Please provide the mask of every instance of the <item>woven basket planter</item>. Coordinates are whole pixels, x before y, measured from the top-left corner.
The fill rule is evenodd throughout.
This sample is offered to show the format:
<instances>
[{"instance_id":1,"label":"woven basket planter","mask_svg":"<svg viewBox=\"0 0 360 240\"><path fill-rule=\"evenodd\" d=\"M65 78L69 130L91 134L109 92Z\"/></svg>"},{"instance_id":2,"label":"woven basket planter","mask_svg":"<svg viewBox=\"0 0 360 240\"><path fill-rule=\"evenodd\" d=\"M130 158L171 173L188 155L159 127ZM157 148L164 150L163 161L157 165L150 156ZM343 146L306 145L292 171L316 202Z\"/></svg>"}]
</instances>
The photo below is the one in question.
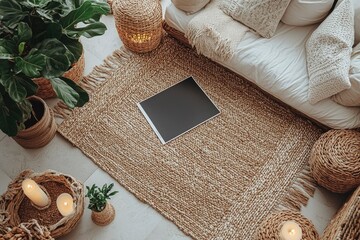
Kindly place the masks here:
<instances>
[{"instance_id":1,"label":"woven basket planter","mask_svg":"<svg viewBox=\"0 0 360 240\"><path fill-rule=\"evenodd\" d=\"M289 211L283 211L271 214L267 219L262 222L258 228L256 233L255 240L280 240L280 231L282 226L284 222L289 221L295 221L299 225L302 230L302 240L320 240L319 236L313 224L307 219L297 212Z\"/></svg>"},{"instance_id":2,"label":"woven basket planter","mask_svg":"<svg viewBox=\"0 0 360 240\"><path fill-rule=\"evenodd\" d=\"M84 194L82 184L69 175L65 175L51 170L46 171L42 173L35 173L30 170L25 170L9 184L7 191L0 198L0 225L8 228L12 228L18 226L23 223L29 222L32 218L36 219L41 226L45 226L50 232L51 237L56 238L65 235L74 229L83 214L84 208ZM30 201L24 194L21 187L22 181L29 177L45 189L50 197L51 201L50 205L47 209L40 210L32 205ZM74 201L75 210L74 214L64 217L58 212L56 205L56 199L62 192L67 192L73 197Z\"/></svg>"},{"instance_id":3,"label":"woven basket planter","mask_svg":"<svg viewBox=\"0 0 360 240\"><path fill-rule=\"evenodd\" d=\"M41 98L34 96L28 98L32 102L36 102L40 103L38 108L43 108L38 111L42 112L42 117L32 126L18 132L17 136L13 137L13 138L17 143L25 148L39 148L44 146L50 142L54 137L56 133L57 127L53 114L53 112Z\"/></svg>"},{"instance_id":4,"label":"woven basket planter","mask_svg":"<svg viewBox=\"0 0 360 240\"><path fill-rule=\"evenodd\" d=\"M160 43L162 35L162 10L160 2L156 0L146 0L142 1L134 0L113 0L112 8L115 19L116 28L120 38L125 46L132 51L139 53L143 53L148 52L156 48Z\"/></svg>"},{"instance_id":5,"label":"woven basket planter","mask_svg":"<svg viewBox=\"0 0 360 240\"><path fill-rule=\"evenodd\" d=\"M321 136L314 145L312 149L309 162L310 162L310 168L313 176L317 183L322 186L333 192L342 193L350 191L360 185L360 132L353 130L330 130Z\"/></svg>"},{"instance_id":6,"label":"woven basket planter","mask_svg":"<svg viewBox=\"0 0 360 240\"><path fill-rule=\"evenodd\" d=\"M349 199L337 213L326 228L322 237L320 238L323 240L335 240L360 239L360 185L353 193Z\"/></svg>"},{"instance_id":7,"label":"woven basket planter","mask_svg":"<svg viewBox=\"0 0 360 240\"><path fill-rule=\"evenodd\" d=\"M103 211L99 212L92 211L91 217L94 223L100 226L104 226L109 224L114 220L115 216L115 210L113 206L109 203L107 201L105 209Z\"/></svg>"},{"instance_id":8,"label":"woven basket planter","mask_svg":"<svg viewBox=\"0 0 360 240\"><path fill-rule=\"evenodd\" d=\"M76 63L74 63L72 67L66 72L65 72L63 76L75 82L75 83L79 83L83 76L85 65L84 54L82 54ZM56 97L56 93L55 93L51 84L49 80L45 78L34 78L33 81L38 85L38 89L36 95L44 99Z\"/></svg>"}]
</instances>

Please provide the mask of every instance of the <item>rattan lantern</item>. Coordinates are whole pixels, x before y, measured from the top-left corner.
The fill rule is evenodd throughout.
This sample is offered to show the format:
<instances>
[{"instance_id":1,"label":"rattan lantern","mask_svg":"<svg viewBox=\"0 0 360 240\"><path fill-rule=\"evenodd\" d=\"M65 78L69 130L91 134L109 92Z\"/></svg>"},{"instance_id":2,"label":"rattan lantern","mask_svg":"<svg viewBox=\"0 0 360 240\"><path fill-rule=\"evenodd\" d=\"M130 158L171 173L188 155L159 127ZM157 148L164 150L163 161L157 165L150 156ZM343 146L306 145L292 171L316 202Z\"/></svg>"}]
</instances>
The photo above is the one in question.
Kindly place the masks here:
<instances>
[{"instance_id":1,"label":"rattan lantern","mask_svg":"<svg viewBox=\"0 0 360 240\"><path fill-rule=\"evenodd\" d=\"M338 193L342 193L350 191L360 185L360 132L353 130L330 130L321 136L314 145L311 152L309 163L312 174L317 183L331 191Z\"/></svg>"},{"instance_id":2,"label":"rattan lantern","mask_svg":"<svg viewBox=\"0 0 360 240\"><path fill-rule=\"evenodd\" d=\"M117 29L119 36L126 48L137 53L143 53L148 52L156 48L160 43L162 35L162 11L160 2L157 0L145 0L141 1L137 0L115 0L112 5L113 9L113 14L115 18L116 29Z\"/></svg>"}]
</instances>

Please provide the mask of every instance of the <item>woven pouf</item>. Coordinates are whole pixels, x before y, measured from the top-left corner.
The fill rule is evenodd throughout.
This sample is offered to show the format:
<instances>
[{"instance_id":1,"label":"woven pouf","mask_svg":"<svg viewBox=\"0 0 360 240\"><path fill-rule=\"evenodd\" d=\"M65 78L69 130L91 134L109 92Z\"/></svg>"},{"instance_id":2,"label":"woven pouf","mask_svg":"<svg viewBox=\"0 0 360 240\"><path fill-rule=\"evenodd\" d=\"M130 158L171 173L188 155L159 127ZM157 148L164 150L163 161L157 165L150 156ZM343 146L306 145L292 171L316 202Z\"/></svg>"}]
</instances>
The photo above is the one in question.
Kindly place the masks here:
<instances>
[{"instance_id":1,"label":"woven pouf","mask_svg":"<svg viewBox=\"0 0 360 240\"><path fill-rule=\"evenodd\" d=\"M272 214L266 219L262 222L258 228L256 233L255 240L282 240L280 236L280 232L282 227L285 222L289 221L293 221L297 223L300 227L302 231L302 240L316 240L320 239L318 234L313 224L309 220L302 216L299 212L289 211L281 211Z\"/></svg>"},{"instance_id":2,"label":"woven pouf","mask_svg":"<svg viewBox=\"0 0 360 240\"><path fill-rule=\"evenodd\" d=\"M343 193L351 190L360 185L360 132L353 130L330 130L321 136L313 146L310 156L310 168L313 176L317 183L331 191L338 193Z\"/></svg>"},{"instance_id":3,"label":"woven pouf","mask_svg":"<svg viewBox=\"0 0 360 240\"><path fill-rule=\"evenodd\" d=\"M141 1L137 0L114 0L112 7L114 17L117 31L125 47L132 51L139 53L143 53L148 52L156 48L160 43L162 35L162 11L160 2L157 0L145 0Z\"/></svg>"}]
</instances>

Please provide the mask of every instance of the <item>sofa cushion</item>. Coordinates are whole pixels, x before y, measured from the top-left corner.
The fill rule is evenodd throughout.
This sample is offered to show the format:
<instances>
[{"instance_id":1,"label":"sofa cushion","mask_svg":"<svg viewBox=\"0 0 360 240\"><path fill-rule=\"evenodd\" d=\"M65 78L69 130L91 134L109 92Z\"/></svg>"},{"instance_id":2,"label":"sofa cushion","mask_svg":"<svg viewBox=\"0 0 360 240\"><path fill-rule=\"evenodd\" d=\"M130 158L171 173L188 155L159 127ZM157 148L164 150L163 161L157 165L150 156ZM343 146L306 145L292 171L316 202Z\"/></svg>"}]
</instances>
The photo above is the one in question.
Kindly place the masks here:
<instances>
[{"instance_id":1,"label":"sofa cushion","mask_svg":"<svg viewBox=\"0 0 360 240\"><path fill-rule=\"evenodd\" d=\"M355 15L354 17L355 35L355 44L356 44L360 43L360 1L358 0L352 0L354 8Z\"/></svg>"},{"instance_id":2,"label":"sofa cushion","mask_svg":"<svg viewBox=\"0 0 360 240\"><path fill-rule=\"evenodd\" d=\"M209 0L171 0L172 2L175 6L177 8L184 11L185 12L191 14L196 12L200 10L204 7L211 1Z\"/></svg>"},{"instance_id":3,"label":"sofa cushion","mask_svg":"<svg viewBox=\"0 0 360 240\"><path fill-rule=\"evenodd\" d=\"M220 7L224 12L236 20L254 30L262 36L268 38L272 37L275 33L277 27L287 7L291 0L227 0L223 1Z\"/></svg>"},{"instance_id":4,"label":"sofa cushion","mask_svg":"<svg viewBox=\"0 0 360 240\"><path fill-rule=\"evenodd\" d=\"M291 1L283 16L281 20L285 24L297 26L304 26L312 24L321 22L328 14L335 0L315 0L311 1L295 0L291 0Z\"/></svg>"},{"instance_id":5,"label":"sofa cushion","mask_svg":"<svg viewBox=\"0 0 360 240\"><path fill-rule=\"evenodd\" d=\"M360 106L360 42L353 50L351 58L351 63L349 75L351 86L351 88L345 90L333 96L332 99L338 103L343 105L346 106Z\"/></svg>"},{"instance_id":6,"label":"sofa cushion","mask_svg":"<svg viewBox=\"0 0 360 240\"><path fill-rule=\"evenodd\" d=\"M319 101L325 99L346 89L350 88L349 72L350 66L350 59L354 38L354 22L353 7L350 0L345 0L334 9L334 10L311 35L306 44L307 61L307 65L309 77L309 84L308 97L311 104L317 103Z\"/></svg>"}]
</instances>

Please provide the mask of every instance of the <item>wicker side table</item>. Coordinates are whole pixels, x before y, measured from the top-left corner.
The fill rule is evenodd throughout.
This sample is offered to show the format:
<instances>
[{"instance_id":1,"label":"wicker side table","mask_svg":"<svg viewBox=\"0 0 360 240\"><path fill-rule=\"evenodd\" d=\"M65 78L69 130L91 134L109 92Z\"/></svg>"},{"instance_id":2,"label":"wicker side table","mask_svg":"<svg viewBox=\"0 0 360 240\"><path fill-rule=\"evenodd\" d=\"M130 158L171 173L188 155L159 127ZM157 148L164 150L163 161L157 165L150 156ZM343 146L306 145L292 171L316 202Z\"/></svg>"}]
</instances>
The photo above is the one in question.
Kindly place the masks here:
<instances>
[{"instance_id":1,"label":"wicker side table","mask_svg":"<svg viewBox=\"0 0 360 240\"><path fill-rule=\"evenodd\" d=\"M148 52L156 48L160 43L162 35L162 10L160 2L157 0L145 0L141 1L137 0L113 0L112 8L115 19L116 28L120 38L125 46L130 50L139 53L143 53Z\"/></svg>"},{"instance_id":2,"label":"wicker side table","mask_svg":"<svg viewBox=\"0 0 360 240\"><path fill-rule=\"evenodd\" d=\"M52 238L56 238L64 235L70 232L78 223L84 211L84 194L82 184L72 177L68 175L62 174L55 171L49 170L42 173L35 173L30 170L25 170L9 184L8 189L4 194L0 196L0 226L7 229L15 228L23 224L28 224L32 219L36 219L39 225L44 227L49 231ZM39 209L33 206L30 201L25 195L22 189L22 183L26 178L30 178L46 190L51 200L50 205L43 209ZM59 194L65 192L69 193L73 198L75 209L73 214L63 217L57 209L56 200Z\"/></svg>"},{"instance_id":3,"label":"wicker side table","mask_svg":"<svg viewBox=\"0 0 360 240\"><path fill-rule=\"evenodd\" d=\"M338 193L343 193L353 189L360 185L360 132L353 130L330 130L324 134L317 140L312 149L309 162L312 174L317 183L331 191Z\"/></svg>"},{"instance_id":4,"label":"wicker side table","mask_svg":"<svg viewBox=\"0 0 360 240\"><path fill-rule=\"evenodd\" d=\"M360 239L360 185L353 193L349 199L337 213L326 228L322 237L320 238L323 240L327 240Z\"/></svg>"},{"instance_id":5,"label":"wicker side table","mask_svg":"<svg viewBox=\"0 0 360 240\"><path fill-rule=\"evenodd\" d=\"M280 231L283 224L287 221L295 221L300 227L302 231L302 240L316 240L320 239L318 234L313 224L309 220L302 216L299 212L287 211L281 211L272 214L266 219L262 222L258 228L256 233L255 240L281 240L280 235Z\"/></svg>"}]
</instances>

